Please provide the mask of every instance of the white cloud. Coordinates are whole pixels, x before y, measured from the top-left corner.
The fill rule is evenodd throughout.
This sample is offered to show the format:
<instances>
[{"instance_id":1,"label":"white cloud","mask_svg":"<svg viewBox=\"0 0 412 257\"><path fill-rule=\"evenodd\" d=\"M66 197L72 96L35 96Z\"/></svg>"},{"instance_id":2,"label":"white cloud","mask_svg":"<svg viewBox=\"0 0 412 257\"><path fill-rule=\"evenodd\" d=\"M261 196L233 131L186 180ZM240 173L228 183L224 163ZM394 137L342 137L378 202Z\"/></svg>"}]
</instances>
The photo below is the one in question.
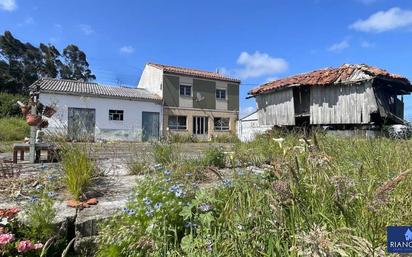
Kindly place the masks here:
<instances>
[{"instance_id":1,"label":"white cloud","mask_svg":"<svg viewBox=\"0 0 412 257\"><path fill-rule=\"evenodd\" d=\"M16 0L0 0L0 9L7 11L15 11L13 10L17 9L17 7Z\"/></svg>"},{"instance_id":2,"label":"white cloud","mask_svg":"<svg viewBox=\"0 0 412 257\"><path fill-rule=\"evenodd\" d=\"M397 7L394 7L386 11L380 11L373 14L364 20L359 20L350 25L350 28L360 31L367 32L374 32L378 33L392 30L403 27L412 26L412 10L403 10Z\"/></svg>"},{"instance_id":3,"label":"white cloud","mask_svg":"<svg viewBox=\"0 0 412 257\"><path fill-rule=\"evenodd\" d=\"M371 48L375 46L375 44L371 42L367 41L362 41L361 43L361 47L364 48Z\"/></svg>"},{"instance_id":4,"label":"white cloud","mask_svg":"<svg viewBox=\"0 0 412 257\"><path fill-rule=\"evenodd\" d=\"M93 34L95 32L93 28L89 25L85 24L82 24L78 25L78 26L83 33L88 36L89 35Z\"/></svg>"},{"instance_id":5,"label":"white cloud","mask_svg":"<svg viewBox=\"0 0 412 257\"><path fill-rule=\"evenodd\" d=\"M261 53L257 50L255 53L251 54L244 52L241 53L237 60L237 64L244 66L243 68L239 69L235 72L237 76L243 79L255 77L259 77L267 75L272 75L278 73L285 72L288 68L288 63L284 59L280 58L276 58L272 57L265 53Z\"/></svg>"},{"instance_id":6,"label":"white cloud","mask_svg":"<svg viewBox=\"0 0 412 257\"><path fill-rule=\"evenodd\" d=\"M239 117L242 118L249 114L253 113L256 109L256 107L249 106L247 107L242 107L240 108Z\"/></svg>"},{"instance_id":7,"label":"white cloud","mask_svg":"<svg viewBox=\"0 0 412 257\"><path fill-rule=\"evenodd\" d=\"M350 46L348 40L343 40L343 41L336 43L327 48L328 51L338 53L342 52L342 51Z\"/></svg>"},{"instance_id":8,"label":"white cloud","mask_svg":"<svg viewBox=\"0 0 412 257\"><path fill-rule=\"evenodd\" d=\"M120 48L120 52L128 54L131 54L135 52L135 49L131 46L124 46Z\"/></svg>"}]
</instances>

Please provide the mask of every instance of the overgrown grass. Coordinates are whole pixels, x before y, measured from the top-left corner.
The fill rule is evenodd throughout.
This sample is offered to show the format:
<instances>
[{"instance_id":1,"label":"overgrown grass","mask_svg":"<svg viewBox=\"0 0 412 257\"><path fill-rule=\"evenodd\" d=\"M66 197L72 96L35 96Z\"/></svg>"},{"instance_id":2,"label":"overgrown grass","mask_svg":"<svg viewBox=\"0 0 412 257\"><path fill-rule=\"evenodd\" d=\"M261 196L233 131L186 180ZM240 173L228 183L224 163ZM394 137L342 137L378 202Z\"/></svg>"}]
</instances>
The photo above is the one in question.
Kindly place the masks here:
<instances>
[{"instance_id":1,"label":"overgrown grass","mask_svg":"<svg viewBox=\"0 0 412 257\"><path fill-rule=\"evenodd\" d=\"M26 123L26 122L23 118L17 117L6 117L4 118L0 118L0 141L9 141L22 140L26 137L28 137L30 132L30 128Z\"/></svg>"},{"instance_id":2,"label":"overgrown grass","mask_svg":"<svg viewBox=\"0 0 412 257\"><path fill-rule=\"evenodd\" d=\"M412 224L412 161L411 142L403 140L352 138L337 138L319 134L303 140L299 134L273 134L259 137L253 142L236 145L232 159L241 166L252 165L265 166L266 172L251 173L242 168L234 168L232 175L211 187L195 189L197 179L183 175L174 176L175 170L161 169L142 180L129 204L128 210L102 227L100 235L100 252L101 256L115 251L117 256L381 256L385 255L386 239L386 226ZM176 170L187 164L176 165ZM160 197L166 194L172 198Z\"/></svg>"},{"instance_id":3,"label":"overgrown grass","mask_svg":"<svg viewBox=\"0 0 412 257\"><path fill-rule=\"evenodd\" d=\"M76 145L67 145L62 151L61 161L64 174L64 182L68 190L74 199L79 199L90 182L95 170L95 166L93 162L89 157L88 152L84 145Z\"/></svg>"}]
</instances>

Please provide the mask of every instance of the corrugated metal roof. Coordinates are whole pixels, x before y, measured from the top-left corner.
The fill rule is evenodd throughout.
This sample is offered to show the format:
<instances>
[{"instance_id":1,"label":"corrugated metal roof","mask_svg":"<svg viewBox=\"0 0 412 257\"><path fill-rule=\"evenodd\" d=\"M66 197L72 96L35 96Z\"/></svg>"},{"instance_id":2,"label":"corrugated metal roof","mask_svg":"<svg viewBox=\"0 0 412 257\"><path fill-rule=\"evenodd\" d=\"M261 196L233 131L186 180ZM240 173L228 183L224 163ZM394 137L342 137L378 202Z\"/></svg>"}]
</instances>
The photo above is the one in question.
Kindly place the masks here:
<instances>
[{"instance_id":1,"label":"corrugated metal roof","mask_svg":"<svg viewBox=\"0 0 412 257\"><path fill-rule=\"evenodd\" d=\"M399 82L410 86L410 91L412 91L412 86L407 78L396 74L392 74L383 69L363 64L345 64L337 68L328 68L300 74L285 78L266 83L249 91L249 94L256 95L272 90L294 85L318 86L322 86L334 84L354 82L357 81L368 80L372 78L384 78L398 80Z\"/></svg>"},{"instance_id":2,"label":"corrugated metal roof","mask_svg":"<svg viewBox=\"0 0 412 257\"><path fill-rule=\"evenodd\" d=\"M80 95L93 95L98 96L131 99L140 100L138 99L155 100L162 100L159 96L151 93L145 89L139 88L118 87L98 84L97 83L76 81L72 80L54 79L47 79L43 78L35 82L32 87L40 86L40 92L50 92L64 94L64 93Z\"/></svg>"},{"instance_id":3,"label":"corrugated metal roof","mask_svg":"<svg viewBox=\"0 0 412 257\"><path fill-rule=\"evenodd\" d=\"M161 69L165 72L170 73L184 75L192 76L202 78L217 80L227 81L229 82L240 83L240 80L228 77L216 72L212 72L199 70L188 68L179 67L167 65L158 64L154 63L149 63L147 64L160 69Z\"/></svg>"}]
</instances>

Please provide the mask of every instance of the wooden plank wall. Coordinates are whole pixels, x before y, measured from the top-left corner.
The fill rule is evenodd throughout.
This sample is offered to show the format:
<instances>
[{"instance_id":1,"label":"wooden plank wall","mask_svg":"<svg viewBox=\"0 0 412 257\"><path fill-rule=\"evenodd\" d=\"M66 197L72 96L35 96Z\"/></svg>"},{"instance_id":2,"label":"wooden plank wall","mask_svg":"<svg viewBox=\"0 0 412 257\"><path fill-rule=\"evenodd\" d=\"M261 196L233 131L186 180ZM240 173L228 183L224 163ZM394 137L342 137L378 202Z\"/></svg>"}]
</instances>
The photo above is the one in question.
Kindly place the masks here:
<instances>
[{"instance_id":1,"label":"wooden plank wall","mask_svg":"<svg viewBox=\"0 0 412 257\"><path fill-rule=\"evenodd\" d=\"M368 81L361 84L328 86L311 87L311 91L310 124L366 124L370 122L370 113L377 111L377 104L372 85L372 81Z\"/></svg>"},{"instance_id":2,"label":"wooden plank wall","mask_svg":"<svg viewBox=\"0 0 412 257\"><path fill-rule=\"evenodd\" d=\"M278 126L287 125L295 125L294 109L293 92L292 88L287 88L287 89L276 91L272 93L259 95L256 98L257 103L258 107L258 117L259 125L280 125Z\"/></svg>"}]
</instances>

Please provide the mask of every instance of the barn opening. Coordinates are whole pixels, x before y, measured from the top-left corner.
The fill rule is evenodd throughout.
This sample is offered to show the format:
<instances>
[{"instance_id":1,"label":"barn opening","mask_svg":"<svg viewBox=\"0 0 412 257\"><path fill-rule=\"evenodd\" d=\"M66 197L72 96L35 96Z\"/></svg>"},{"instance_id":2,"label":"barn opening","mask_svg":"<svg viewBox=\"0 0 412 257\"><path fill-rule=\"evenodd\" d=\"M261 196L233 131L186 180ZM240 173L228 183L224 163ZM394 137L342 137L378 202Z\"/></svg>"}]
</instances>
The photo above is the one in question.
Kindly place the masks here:
<instances>
[{"instance_id":1,"label":"barn opening","mask_svg":"<svg viewBox=\"0 0 412 257\"><path fill-rule=\"evenodd\" d=\"M304 87L300 86L302 87L297 87L293 88L293 98L294 102L295 118L295 124L299 126L304 126L309 125L310 121L310 88L308 87Z\"/></svg>"}]
</instances>

